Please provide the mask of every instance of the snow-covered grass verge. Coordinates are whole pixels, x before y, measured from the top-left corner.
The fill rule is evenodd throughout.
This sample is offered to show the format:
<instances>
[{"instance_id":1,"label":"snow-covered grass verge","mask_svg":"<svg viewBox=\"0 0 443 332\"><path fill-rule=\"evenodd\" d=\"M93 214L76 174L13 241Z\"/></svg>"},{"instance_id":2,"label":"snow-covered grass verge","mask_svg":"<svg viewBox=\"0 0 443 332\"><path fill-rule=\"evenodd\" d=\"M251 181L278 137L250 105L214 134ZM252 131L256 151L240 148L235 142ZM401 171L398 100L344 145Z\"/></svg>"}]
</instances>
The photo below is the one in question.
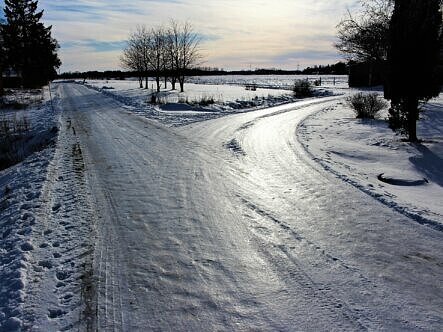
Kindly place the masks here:
<instances>
[{"instance_id":1,"label":"snow-covered grass verge","mask_svg":"<svg viewBox=\"0 0 443 332\"><path fill-rule=\"evenodd\" d=\"M57 132L57 128L54 116L49 99L49 91L46 87L43 91L39 90L30 90L26 91L18 90L9 93L3 99L4 103L2 109L0 109L0 170L7 168L23 160L31 154L44 148L52 143Z\"/></svg>"},{"instance_id":2,"label":"snow-covered grass verge","mask_svg":"<svg viewBox=\"0 0 443 332\"><path fill-rule=\"evenodd\" d=\"M39 107L23 110L29 118L33 139L48 140L48 133L52 134L50 145L41 145L38 152L33 152L21 162L0 172L0 331L10 331L31 330L35 331L76 330L93 330L93 303L95 295L92 263L95 219L89 194L81 146L69 114L69 109L60 112L62 105L59 98L61 86L57 84L54 89L54 112L48 100ZM54 126L63 130L53 130Z\"/></svg>"},{"instance_id":3,"label":"snow-covered grass verge","mask_svg":"<svg viewBox=\"0 0 443 332\"><path fill-rule=\"evenodd\" d=\"M36 212L39 207L39 199L46 176L46 171L53 152L53 147L34 154L21 163L5 170L0 173L0 304L0 331L14 331L20 328L23 316L22 307L26 297L25 290L27 283L28 262L30 258L29 252L34 249L32 230L36 223Z\"/></svg>"},{"instance_id":4,"label":"snow-covered grass verge","mask_svg":"<svg viewBox=\"0 0 443 332\"><path fill-rule=\"evenodd\" d=\"M4 110L13 109L21 109L28 108L31 106L35 106L47 99L47 95L48 91L47 89L5 89L4 94L1 98L0 108Z\"/></svg>"},{"instance_id":5,"label":"snow-covered grass verge","mask_svg":"<svg viewBox=\"0 0 443 332\"><path fill-rule=\"evenodd\" d=\"M151 89L140 89L136 80L87 80L86 85L91 88L101 92L125 104L128 110L171 126L180 126L199 121L207 120L230 114L251 111L297 101L292 91L288 90L289 86L279 87L279 82L271 82L266 88L259 86L256 90L247 89L243 83L233 84L229 85L221 81L218 85L216 80L210 84L206 83L202 84L189 83L185 84L185 92L181 93L176 90L172 90L169 83L165 86L164 81L162 91L156 95L156 104L151 103L154 85L151 80ZM314 93L318 96L331 95L329 91L319 87Z\"/></svg>"},{"instance_id":6,"label":"snow-covered grass verge","mask_svg":"<svg viewBox=\"0 0 443 332\"><path fill-rule=\"evenodd\" d=\"M298 136L311 156L326 169L387 205L419 222L443 231L443 206L440 201L443 196L443 94L425 106L418 123L418 136L425 141L420 144L413 144L406 142L399 136L393 133L385 120L386 112L378 119L372 120L356 119L352 110L344 102L334 107L326 109L307 118L298 129Z\"/></svg>"},{"instance_id":7,"label":"snow-covered grass verge","mask_svg":"<svg viewBox=\"0 0 443 332\"><path fill-rule=\"evenodd\" d=\"M19 110L6 108L1 110L1 115L5 125L24 123L19 119L25 119L26 127L21 130L12 129L7 133L3 132L2 141L3 145L1 160L12 160L19 163L0 172L0 331L13 331L21 328L22 308L26 295L25 290L30 280L27 280L29 254L34 248L32 237L32 230L36 223L36 211L40 206L39 199L46 176L48 165L53 155L57 131L57 114L52 110L47 87L44 92L43 101L33 100L25 109L21 106ZM28 105L31 97L36 93L23 92L16 92L14 100L19 100L21 105ZM12 100L12 94L6 97ZM11 155L5 156L6 150ZM6 144L13 144L12 148Z\"/></svg>"}]
</instances>

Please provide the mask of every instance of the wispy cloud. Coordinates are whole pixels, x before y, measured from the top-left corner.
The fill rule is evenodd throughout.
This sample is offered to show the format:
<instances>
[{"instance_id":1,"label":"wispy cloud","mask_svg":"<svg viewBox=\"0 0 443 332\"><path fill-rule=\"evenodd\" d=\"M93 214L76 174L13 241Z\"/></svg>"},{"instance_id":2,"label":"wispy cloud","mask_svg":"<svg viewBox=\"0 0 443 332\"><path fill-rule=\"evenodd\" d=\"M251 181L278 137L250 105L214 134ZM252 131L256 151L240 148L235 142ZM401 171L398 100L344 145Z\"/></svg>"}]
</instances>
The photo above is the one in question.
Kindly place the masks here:
<instances>
[{"instance_id":1,"label":"wispy cloud","mask_svg":"<svg viewBox=\"0 0 443 332\"><path fill-rule=\"evenodd\" d=\"M197 33L197 37L199 40L199 41L203 43L208 42L214 42L222 39L222 36L220 36L213 34L209 34Z\"/></svg>"},{"instance_id":2,"label":"wispy cloud","mask_svg":"<svg viewBox=\"0 0 443 332\"><path fill-rule=\"evenodd\" d=\"M126 40L118 41L108 41L89 39L83 40L76 40L64 42L60 45L62 49L83 48L88 48L96 52L106 52L118 50L122 50L126 44Z\"/></svg>"},{"instance_id":3,"label":"wispy cloud","mask_svg":"<svg viewBox=\"0 0 443 332\"><path fill-rule=\"evenodd\" d=\"M303 60L304 61L308 59L312 61L321 61L325 59L329 61L337 59L337 52L333 51L323 50L318 50L302 49L304 50L293 51L287 52L273 56L271 61L280 64L285 64L289 62L293 63L295 61L299 61Z\"/></svg>"},{"instance_id":4,"label":"wispy cloud","mask_svg":"<svg viewBox=\"0 0 443 332\"><path fill-rule=\"evenodd\" d=\"M348 8L353 10L360 0L280 0L272 2L261 0L205 0L116 0L112 1L98 0L39 0L39 7L45 10L44 20L53 26L53 33L61 45L62 70L111 69L119 67L119 56L124 45L124 41L138 24L153 25L166 24L172 18L178 21L189 21L200 35L202 50L206 57L205 65L237 69L251 66L273 66L285 68L294 68L297 64L306 65L325 63L339 57L333 46L337 24Z\"/></svg>"}]
</instances>

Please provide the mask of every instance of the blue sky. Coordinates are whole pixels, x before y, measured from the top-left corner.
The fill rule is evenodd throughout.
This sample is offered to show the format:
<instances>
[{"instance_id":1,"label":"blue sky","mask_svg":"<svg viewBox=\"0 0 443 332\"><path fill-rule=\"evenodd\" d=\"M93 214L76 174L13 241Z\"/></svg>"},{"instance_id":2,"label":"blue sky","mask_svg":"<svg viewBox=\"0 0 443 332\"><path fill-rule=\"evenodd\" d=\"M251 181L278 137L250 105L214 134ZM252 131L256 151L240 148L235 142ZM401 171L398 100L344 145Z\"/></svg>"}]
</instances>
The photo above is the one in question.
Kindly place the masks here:
<instances>
[{"instance_id":1,"label":"blue sky","mask_svg":"<svg viewBox=\"0 0 443 332\"><path fill-rule=\"evenodd\" d=\"M310 65L333 63L341 59L333 46L337 24L346 14L347 9L354 10L357 6L358 0L207 0L115 0L111 1L95 0L39 0L39 7L45 10L44 22L53 26L53 36L58 40L61 47L60 56L63 63L60 71L120 69L119 56L129 34L139 25L155 26L166 23L172 18L178 21L190 21L197 32L203 37L201 47L205 60L203 65L229 69L265 68L274 67L286 69L296 69L298 64L302 68Z\"/></svg>"}]
</instances>

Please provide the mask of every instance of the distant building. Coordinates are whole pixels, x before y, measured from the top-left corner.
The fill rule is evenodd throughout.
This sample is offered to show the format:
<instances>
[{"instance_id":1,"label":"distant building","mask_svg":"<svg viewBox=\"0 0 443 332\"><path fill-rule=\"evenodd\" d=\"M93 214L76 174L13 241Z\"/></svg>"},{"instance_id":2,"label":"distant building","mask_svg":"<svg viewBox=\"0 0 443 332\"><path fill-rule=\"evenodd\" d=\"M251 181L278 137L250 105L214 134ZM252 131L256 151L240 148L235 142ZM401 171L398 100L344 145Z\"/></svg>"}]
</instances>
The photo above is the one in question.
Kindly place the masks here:
<instances>
[{"instance_id":1,"label":"distant building","mask_svg":"<svg viewBox=\"0 0 443 332\"><path fill-rule=\"evenodd\" d=\"M3 41L2 34L3 25L0 21L0 96L2 96L4 91L3 76L3 71L4 53Z\"/></svg>"},{"instance_id":2,"label":"distant building","mask_svg":"<svg viewBox=\"0 0 443 332\"><path fill-rule=\"evenodd\" d=\"M442 34L440 38L440 62L438 71L440 84L443 86L443 32L442 30Z\"/></svg>"},{"instance_id":3,"label":"distant building","mask_svg":"<svg viewBox=\"0 0 443 332\"><path fill-rule=\"evenodd\" d=\"M21 80L21 75L14 70L10 68L3 70L2 75L3 87L8 88L17 88L21 86L22 78Z\"/></svg>"},{"instance_id":4,"label":"distant building","mask_svg":"<svg viewBox=\"0 0 443 332\"><path fill-rule=\"evenodd\" d=\"M365 63L349 63L349 87L370 87L375 86L384 85L385 69L385 64L364 62Z\"/></svg>"}]
</instances>

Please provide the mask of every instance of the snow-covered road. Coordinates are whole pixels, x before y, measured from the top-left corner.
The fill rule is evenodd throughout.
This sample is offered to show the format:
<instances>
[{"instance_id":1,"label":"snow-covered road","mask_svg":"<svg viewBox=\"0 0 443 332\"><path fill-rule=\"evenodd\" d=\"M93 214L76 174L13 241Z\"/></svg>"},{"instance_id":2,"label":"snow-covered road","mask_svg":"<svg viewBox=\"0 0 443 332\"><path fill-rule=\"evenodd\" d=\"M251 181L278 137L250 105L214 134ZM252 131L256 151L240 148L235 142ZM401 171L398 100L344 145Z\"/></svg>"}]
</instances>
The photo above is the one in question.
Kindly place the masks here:
<instances>
[{"instance_id":1,"label":"snow-covered road","mask_svg":"<svg viewBox=\"0 0 443 332\"><path fill-rule=\"evenodd\" d=\"M83 86L74 84L60 84L62 120L70 125L61 128L75 133L84 163L91 200L87 207L95 211L96 232L94 266L97 296L89 295L87 308L97 308L97 329L106 331L121 330L302 330L306 331L337 330L437 330L443 326L443 248L442 233L408 219L326 172L312 161L296 138L295 130L307 115L338 103L339 97L315 99L269 109L224 117L179 128L169 128L130 113L115 101Z\"/></svg>"}]
</instances>

